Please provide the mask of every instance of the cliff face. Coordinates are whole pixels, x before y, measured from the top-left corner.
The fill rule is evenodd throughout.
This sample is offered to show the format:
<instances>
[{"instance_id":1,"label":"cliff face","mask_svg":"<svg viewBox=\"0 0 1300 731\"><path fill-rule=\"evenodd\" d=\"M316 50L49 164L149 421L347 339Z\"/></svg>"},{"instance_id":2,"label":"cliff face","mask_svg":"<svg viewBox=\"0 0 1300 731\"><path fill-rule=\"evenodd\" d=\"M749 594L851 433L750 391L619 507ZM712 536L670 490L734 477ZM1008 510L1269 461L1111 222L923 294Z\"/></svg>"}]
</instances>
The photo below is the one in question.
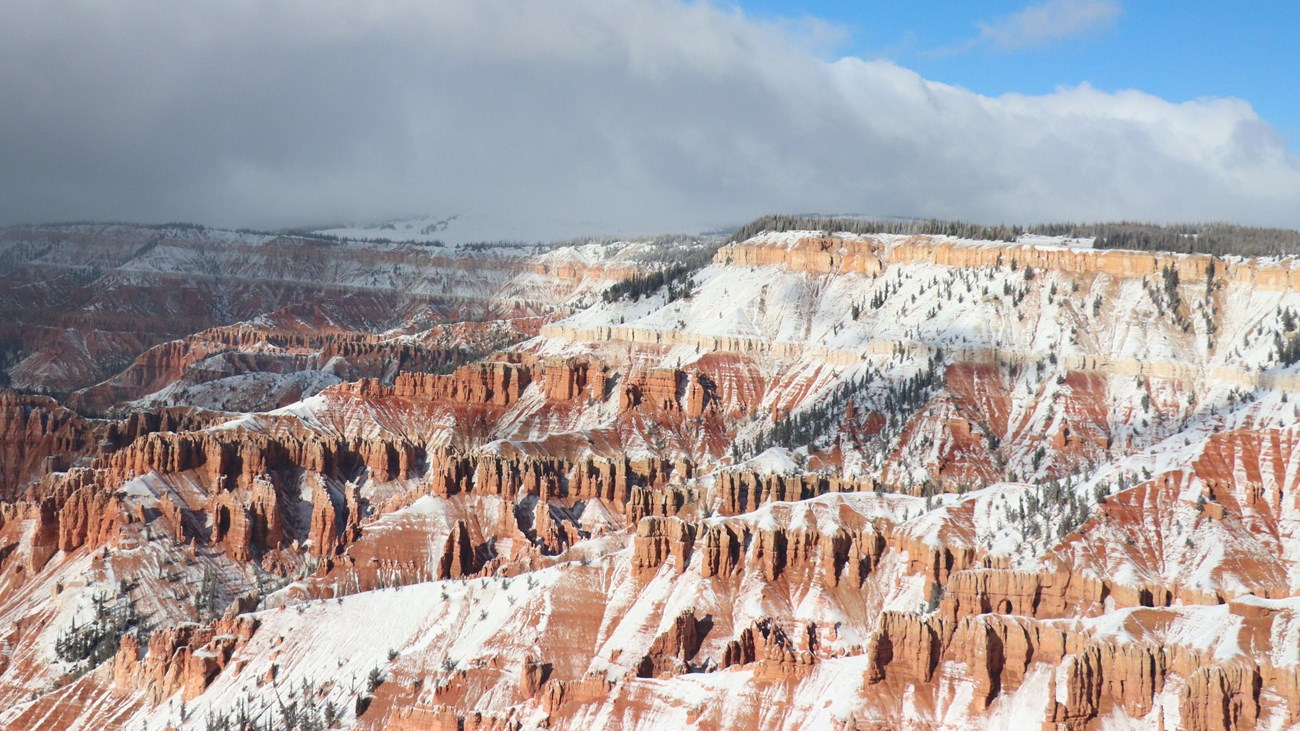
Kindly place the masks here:
<instances>
[{"instance_id":1,"label":"cliff face","mask_svg":"<svg viewBox=\"0 0 1300 731\"><path fill-rule=\"evenodd\" d=\"M518 399L531 382L533 375L532 367L506 363L496 362L462 367L451 375L405 374L399 376L391 386L384 386L373 379L366 379L354 384L341 385L338 391L367 398L418 398L422 400L458 402L486 405L507 406Z\"/></svg>"},{"instance_id":2,"label":"cliff face","mask_svg":"<svg viewBox=\"0 0 1300 731\"><path fill-rule=\"evenodd\" d=\"M104 426L81 418L73 412L60 406L53 399L18 395L9 391L0 391L0 497L11 499L20 495L28 484L44 475L69 469L79 457L93 453L95 444L104 432Z\"/></svg>"},{"instance_id":3,"label":"cliff face","mask_svg":"<svg viewBox=\"0 0 1300 731\"><path fill-rule=\"evenodd\" d=\"M842 273L877 274L884 269L880 260L881 247L870 242L854 241L832 236L802 237L789 246L775 246L747 243L741 243L721 249L715 258L716 263L727 265L746 266L776 266L793 271L820 274Z\"/></svg>"},{"instance_id":4,"label":"cliff face","mask_svg":"<svg viewBox=\"0 0 1300 731\"><path fill-rule=\"evenodd\" d=\"M901 685L911 684L937 694L954 666L965 667L977 710L996 708L999 699L1016 693L1037 674L1046 673L1054 693L1039 720L1044 728L1086 729L1095 727L1103 717L1113 714L1191 729L1254 729L1259 718L1263 676L1276 674L1270 663L1221 666L1204 653L1163 647L1154 643L1134 643L1100 639L1027 619L984 614L968 617L956 623L939 619L927 621L904 615L884 617L868 646L867 688L887 698ZM1182 690L1167 701L1166 686L1177 678ZM936 696L923 702L943 703ZM1286 715L1294 722L1293 710Z\"/></svg>"}]
</instances>

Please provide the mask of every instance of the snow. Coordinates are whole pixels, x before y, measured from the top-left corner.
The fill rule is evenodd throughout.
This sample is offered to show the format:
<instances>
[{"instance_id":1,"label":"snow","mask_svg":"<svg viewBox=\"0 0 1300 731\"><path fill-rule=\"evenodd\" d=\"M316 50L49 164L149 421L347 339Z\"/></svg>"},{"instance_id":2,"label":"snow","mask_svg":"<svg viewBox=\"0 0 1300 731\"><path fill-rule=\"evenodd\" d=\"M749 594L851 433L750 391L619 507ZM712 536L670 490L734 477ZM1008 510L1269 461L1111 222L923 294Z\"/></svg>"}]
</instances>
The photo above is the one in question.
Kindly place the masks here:
<instances>
[{"instance_id":1,"label":"snow","mask_svg":"<svg viewBox=\"0 0 1300 731\"><path fill-rule=\"evenodd\" d=\"M1058 690L1052 685L1056 675L1054 666L1043 663L1034 663L1026 673L1022 683L1013 693L1000 695L990 708L988 716L980 725L990 731L1018 731L1037 728L1043 724L1046 709L1050 708L1052 702L1062 700L1057 696Z\"/></svg>"},{"instance_id":2,"label":"snow","mask_svg":"<svg viewBox=\"0 0 1300 731\"><path fill-rule=\"evenodd\" d=\"M1056 247L1078 249L1093 249L1095 242L1095 237L1080 237L1050 236L1031 234L1023 234L1016 239L1015 243L1045 248Z\"/></svg>"},{"instance_id":3,"label":"snow","mask_svg":"<svg viewBox=\"0 0 1300 731\"><path fill-rule=\"evenodd\" d=\"M800 472L800 467L789 450L781 447L772 447L756 456L737 465L737 468L759 473L794 474Z\"/></svg>"},{"instance_id":4,"label":"snow","mask_svg":"<svg viewBox=\"0 0 1300 731\"><path fill-rule=\"evenodd\" d=\"M1122 609L1083 619L1044 620L1117 643L1152 642L1195 649L1222 663L1263 651L1279 667L1300 667L1300 599L1259 599L1246 593L1300 583L1300 511L1285 498L1300 474L1300 457L1280 453L1296 437L1296 402L1282 402L1284 390L1300 387L1300 369L1276 364L1268 334L1279 329L1278 307L1300 305L1300 294L1261 287L1236 287L1218 301L1220 332L1205 329L1202 284L1181 286L1188 326L1176 326L1143 280L1040 271L1029 281L1022 270L889 263L888 252L906 237L845 237L881 246L885 273L818 275L775 266L710 265L696 272L691 296L668 303L666 294L585 306L609 280L599 271L558 276L560 267L634 267L670 249L645 241L586 242L560 246L419 247L394 244L343 244L321 281L504 301L516 298L578 309L519 348L530 353L592 355L624 372L658 365L688 368L716 351L734 355L753 387L726 405L728 427L745 439L765 431L779 408L817 406L840 384L871 374L854 405L864 412L884 409L890 387L925 369L932 354L990 367L1010 390L1001 460L967 492L924 499L896 494L832 494L796 503L772 503L740 516L710 516L714 461L685 487L705 497L695 524L834 533L868 526L930 546L971 549L994 565L1031 570L1056 564L1127 589L1152 583L1232 600L1222 605ZM497 661L509 669L540 652L562 602L587 590L593 598L578 638L586 670L619 681L615 699L580 712L591 727L682 726L702 717L740 723L758 708L770 726L826 728L862 708L865 655L823 659L781 699L744 669L660 679L628 679L627 674L678 615L689 612L718 620L701 656L715 657L727 640L761 617L837 626L836 651L864 645L882 610L916 611L926 586L902 551L887 551L860 592L766 580L751 564L734 583L702 578L698 549L684 568L669 560L653 577L634 578L619 508L592 501L575 510L578 525L596 536L521 579L430 582L295 605L307 582L292 584L270 598L288 607L257 614L263 626L236 658L245 669L222 674L195 710L228 708L246 695L268 701L273 690L255 683L275 664L283 685L329 677L355 683L377 666L399 678L445 678L443 663L462 669ZM319 391L337 380L329 365L292 374L244 374L171 384L139 400L140 406L189 400L221 407L298 388L310 396L281 409L239 415L213 429L263 431L292 427L369 434L402 426L434 446L451 431L443 416L396 414ZM631 457L707 454L699 444L664 449L653 444L646 423L618 413L617 398L568 410L555 409L532 387L504 413L480 454L529 454L547 439L572 437L579 456L616 450ZM1009 514L1063 468L1055 449L1037 469L1031 454L1067 424L1092 426L1111 443L1086 444L1063 489L1090 500L1098 486L1135 518L1089 523L1080 534L1031 542ZM983 433L986 404L953 405L950 392L929 403L906 444L896 435L875 453L847 438L833 443L839 476L874 475L894 486L920 485L953 440L949 419L969 419ZM1038 727L1045 707L1068 687L1058 668L1034 663L1020 688L1004 693L985 716L971 715L969 668L944 666L938 719L909 707L914 724L956 729ZM1281 463L1281 477L1238 448L1218 486L1193 471L1216 435L1235 428L1277 429L1258 460ZM85 619L90 595L114 580L82 554L66 565L88 579L64 585L39 649L48 657L58 629ZM435 547L449 525L448 502L425 495L363 527L370 538L418 521ZM208 499L204 487L185 476L146 475L123 484L118 493L132 508L154 507L162 494L196 502ZM809 449L772 448L731 467L760 474L794 474L818 462ZM159 247L126 268L127 277L178 270L195 249L181 241ZM228 236L226 258L244 272L269 264L258 236ZM1019 245L1094 255L1092 240L1024 235ZM1177 682L1171 682L1152 712L1177 725ZM1220 521L1195 504L1212 487L1231 511ZM764 234L755 242L791 248L810 231ZM119 549L148 567L161 563L152 544ZM1137 727L1151 721L1112 713L1098 721L1105 728ZM482 704L516 703L507 683L489 689ZM390 253L400 263L378 272L359 253ZM366 495L405 495L421 485L391 484ZM162 707L131 720L149 725L167 721ZM996 245L934 236L935 242L976 248ZM1097 379L1084 387L1065 380L1066 374ZM32 596L54 588L44 576ZM212 359L198 370L220 373Z\"/></svg>"}]
</instances>

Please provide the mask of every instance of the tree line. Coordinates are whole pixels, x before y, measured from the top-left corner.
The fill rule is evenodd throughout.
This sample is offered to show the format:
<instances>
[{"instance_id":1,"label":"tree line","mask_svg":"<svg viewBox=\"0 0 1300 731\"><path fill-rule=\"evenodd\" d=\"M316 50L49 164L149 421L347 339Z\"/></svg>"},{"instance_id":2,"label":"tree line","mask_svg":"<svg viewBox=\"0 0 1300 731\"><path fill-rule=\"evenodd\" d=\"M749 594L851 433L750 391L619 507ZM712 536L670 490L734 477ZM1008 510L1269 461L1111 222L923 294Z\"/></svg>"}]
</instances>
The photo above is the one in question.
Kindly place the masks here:
<instances>
[{"instance_id":1,"label":"tree line","mask_svg":"<svg viewBox=\"0 0 1300 731\"><path fill-rule=\"evenodd\" d=\"M968 239L1013 242L1023 234L1094 239L1095 248L1259 257L1300 255L1300 230L1247 226L1223 222L1162 224L1134 221L1088 223L1062 222L1028 225L988 225L959 221L907 219L879 219L848 217L802 215L766 215L738 228L727 239L732 243L743 241L761 233L804 230L861 234L942 235Z\"/></svg>"},{"instance_id":2,"label":"tree line","mask_svg":"<svg viewBox=\"0 0 1300 731\"><path fill-rule=\"evenodd\" d=\"M1043 235L1094 238L1094 248L1208 254L1216 256L1234 255L1254 257L1300 255L1300 231L1275 228L1252 227L1220 222L1201 224L1159 224L1129 221L1118 222L1085 224L1075 223L1057 223L1036 225L1028 228L1026 232Z\"/></svg>"},{"instance_id":3,"label":"tree line","mask_svg":"<svg viewBox=\"0 0 1300 731\"><path fill-rule=\"evenodd\" d=\"M691 242L686 251L668 266L646 273L637 273L628 279L617 281L602 293L603 302L610 303L625 299L637 301L644 296L648 296L667 286L668 303L689 296L696 285L692 275L712 262L718 246Z\"/></svg>"},{"instance_id":4,"label":"tree line","mask_svg":"<svg viewBox=\"0 0 1300 731\"><path fill-rule=\"evenodd\" d=\"M942 235L969 239L1013 242L1023 231L1020 227L1001 225L992 226L959 221L903 219L879 219L826 216L770 215L759 218L735 230L729 238L730 243L743 241L764 232L811 231L842 232L856 234Z\"/></svg>"}]
</instances>

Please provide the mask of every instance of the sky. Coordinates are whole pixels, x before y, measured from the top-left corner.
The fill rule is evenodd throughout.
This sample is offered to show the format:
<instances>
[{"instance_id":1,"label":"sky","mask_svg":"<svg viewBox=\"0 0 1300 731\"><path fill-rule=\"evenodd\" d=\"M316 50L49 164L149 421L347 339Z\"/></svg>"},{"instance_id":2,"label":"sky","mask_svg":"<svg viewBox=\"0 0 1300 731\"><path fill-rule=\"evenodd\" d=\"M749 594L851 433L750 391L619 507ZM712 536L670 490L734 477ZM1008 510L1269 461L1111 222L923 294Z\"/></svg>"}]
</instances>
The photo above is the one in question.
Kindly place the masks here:
<instances>
[{"instance_id":1,"label":"sky","mask_svg":"<svg viewBox=\"0 0 1300 731\"><path fill-rule=\"evenodd\" d=\"M1300 152L1300 96L1286 89L1300 70L1300 4L1259 2L1229 4L1203 0L1172 3L1105 0L1030 3L1014 0L982 0L978 2L907 3L860 0L829 0L795 3L778 0L747 0L734 5L757 17L817 22L835 28L837 53L892 60L932 80L957 85L982 94L1047 94L1062 86L1085 84L1111 92L1134 88L1178 103L1206 97L1239 97L1287 138L1292 154Z\"/></svg>"},{"instance_id":2,"label":"sky","mask_svg":"<svg viewBox=\"0 0 1300 731\"><path fill-rule=\"evenodd\" d=\"M192 0L182 3L0 0L0 224L69 220L190 221L223 226L271 227L376 222L391 218L457 216L448 238L536 240L580 235L691 232L734 225L771 212L958 218L995 224L1067 220L1231 221L1300 228L1300 101L1293 84L1300 67L1300 11L1292 3L1139 3L1132 0L1069 0L902 3L865 1L493 0Z\"/></svg>"}]
</instances>

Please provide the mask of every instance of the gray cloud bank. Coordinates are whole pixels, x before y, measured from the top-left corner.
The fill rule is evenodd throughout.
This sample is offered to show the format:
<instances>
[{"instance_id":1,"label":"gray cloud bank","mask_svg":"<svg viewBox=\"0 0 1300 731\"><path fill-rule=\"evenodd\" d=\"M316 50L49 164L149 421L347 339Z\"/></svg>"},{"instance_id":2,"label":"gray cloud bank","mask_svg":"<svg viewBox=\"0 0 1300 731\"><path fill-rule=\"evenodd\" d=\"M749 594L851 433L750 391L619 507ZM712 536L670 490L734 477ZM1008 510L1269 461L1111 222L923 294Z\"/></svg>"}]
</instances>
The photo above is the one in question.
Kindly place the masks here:
<instances>
[{"instance_id":1,"label":"gray cloud bank","mask_svg":"<svg viewBox=\"0 0 1300 731\"><path fill-rule=\"evenodd\" d=\"M529 238L592 232L695 230L771 212L857 212L1013 222L1068 219L1227 220L1300 227L1300 163L1286 153L1286 143L1241 100L1211 99L1175 104L1139 92L1105 93L1083 85L1044 96L986 97L928 80L888 62L845 58L833 62L779 25L757 21L730 10L665 0L463 0L368 2L317 0L80 3L0 1L0 222L72 219L191 220L224 225L274 226L460 212L478 223L477 235Z\"/></svg>"}]
</instances>

